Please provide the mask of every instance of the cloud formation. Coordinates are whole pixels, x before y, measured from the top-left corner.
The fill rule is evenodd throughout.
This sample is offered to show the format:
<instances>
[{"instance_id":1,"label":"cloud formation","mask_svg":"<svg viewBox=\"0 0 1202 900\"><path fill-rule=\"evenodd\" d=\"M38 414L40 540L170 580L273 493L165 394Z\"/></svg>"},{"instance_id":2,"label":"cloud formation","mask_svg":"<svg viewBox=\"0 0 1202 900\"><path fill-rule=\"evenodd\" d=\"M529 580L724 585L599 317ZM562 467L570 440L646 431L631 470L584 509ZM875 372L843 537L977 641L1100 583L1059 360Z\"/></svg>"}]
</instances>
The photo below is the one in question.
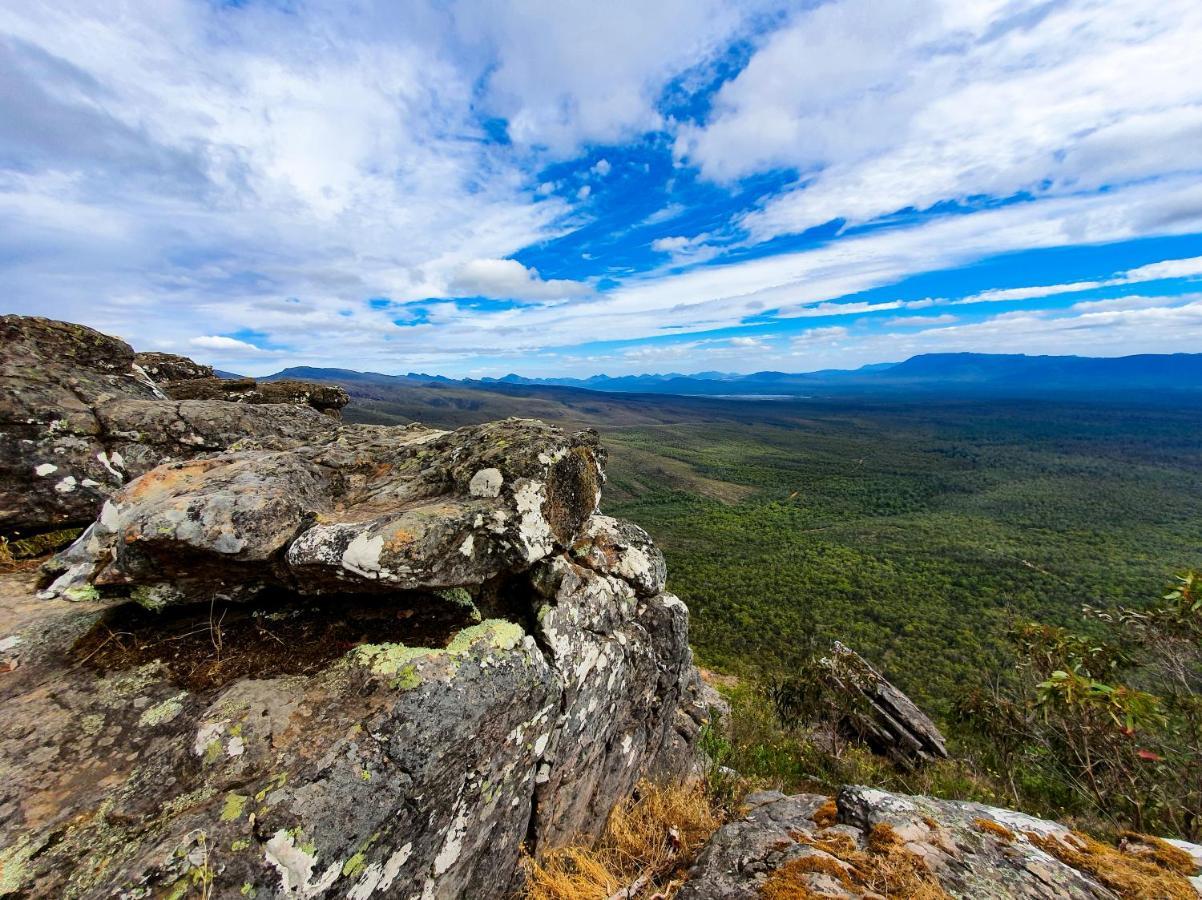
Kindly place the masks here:
<instances>
[{"instance_id":1,"label":"cloud formation","mask_svg":"<svg viewBox=\"0 0 1202 900\"><path fill-rule=\"evenodd\" d=\"M1113 353L1128 348L1190 349L1198 334L1187 297L1202 269L1202 7L1191 1L918 0L911 4L706 0L586 5L520 0L501 13L483 0L342 3L208 2L64 0L55 4L0 3L0 259L5 311L57 315L122 335L144 349L172 349L257 373L293 363L470 374L634 371L662 359L685 371L721 358L730 369L878 361L924 347Z\"/></svg>"}]
</instances>

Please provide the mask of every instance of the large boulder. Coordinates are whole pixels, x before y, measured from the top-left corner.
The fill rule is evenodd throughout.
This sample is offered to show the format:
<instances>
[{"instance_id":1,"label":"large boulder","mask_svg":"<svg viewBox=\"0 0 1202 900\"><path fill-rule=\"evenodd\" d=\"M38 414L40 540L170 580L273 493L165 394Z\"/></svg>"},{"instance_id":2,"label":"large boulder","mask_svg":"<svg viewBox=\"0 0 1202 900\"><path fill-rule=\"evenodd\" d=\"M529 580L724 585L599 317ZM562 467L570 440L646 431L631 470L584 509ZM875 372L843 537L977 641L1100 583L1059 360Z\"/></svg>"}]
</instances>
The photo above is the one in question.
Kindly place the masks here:
<instances>
[{"instance_id":1,"label":"large boulder","mask_svg":"<svg viewBox=\"0 0 1202 900\"><path fill-rule=\"evenodd\" d=\"M663 557L641 529L597 513L606 459L594 432L571 434L533 420L511 420L446 432L422 427L339 426L309 407L259 406L212 400L171 401L125 396L82 408L95 422L120 421L144 474L112 486L85 534L35 576L29 569L0 576L0 895L38 897L502 897L520 882L520 846L537 854L596 832L640 777L688 774L704 711L688 644L688 610L664 588ZM135 436L162 433L160 415L184 418L196 452L151 468L156 448L137 444Z\"/></svg>"},{"instance_id":2,"label":"large boulder","mask_svg":"<svg viewBox=\"0 0 1202 900\"><path fill-rule=\"evenodd\" d=\"M821 660L833 685L857 698L860 702L850 707L849 721L842 724L854 737L864 740L874 751L886 756L904 768L948 757L945 739L933 721L917 707L909 697L885 678L858 654L840 642L835 641L829 656Z\"/></svg>"},{"instance_id":3,"label":"large boulder","mask_svg":"<svg viewBox=\"0 0 1202 900\"><path fill-rule=\"evenodd\" d=\"M251 378L225 379L214 377L210 376L171 381L162 385L162 389L171 399L205 399L251 404L292 404L309 406L335 419L341 418L341 410L349 401L349 394L340 386L292 380L258 382Z\"/></svg>"},{"instance_id":4,"label":"large boulder","mask_svg":"<svg viewBox=\"0 0 1202 900\"><path fill-rule=\"evenodd\" d=\"M83 326L40 318L9 315L0 317L0 532L37 532L93 521L104 499L129 481L164 461L190 458L247 441L261 441L277 447L291 446L335 426L330 419L309 406L244 406L212 399L172 401L141 364L127 343ZM174 375L205 368L181 357L159 360L143 358L155 371Z\"/></svg>"},{"instance_id":5,"label":"large boulder","mask_svg":"<svg viewBox=\"0 0 1202 900\"><path fill-rule=\"evenodd\" d=\"M969 900L1028 898L1035 900L1113 900L1120 897L1153 897L1175 900L1196 899L1196 867L1188 853L1155 838L1128 838L1117 847L1093 840L1056 823L1009 810L978 804L896 794L849 785L833 800L822 795L764 792L747 798L748 815L719 829L702 850L677 900L753 900L790 897L873 898L890 896L963 898Z\"/></svg>"}]
</instances>

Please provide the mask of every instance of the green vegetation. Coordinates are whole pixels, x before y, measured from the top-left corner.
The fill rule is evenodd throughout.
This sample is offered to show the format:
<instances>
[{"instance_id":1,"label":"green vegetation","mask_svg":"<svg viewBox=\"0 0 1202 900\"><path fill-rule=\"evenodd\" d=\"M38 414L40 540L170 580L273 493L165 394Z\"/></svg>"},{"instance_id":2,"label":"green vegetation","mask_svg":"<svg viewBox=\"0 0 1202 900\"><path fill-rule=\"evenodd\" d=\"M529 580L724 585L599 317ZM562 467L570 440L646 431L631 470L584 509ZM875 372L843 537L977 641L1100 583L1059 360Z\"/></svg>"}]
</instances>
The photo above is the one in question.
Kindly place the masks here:
<instances>
[{"instance_id":1,"label":"green vegetation","mask_svg":"<svg viewBox=\"0 0 1202 900\"><path fill-rule=\"evenodd\" d=\"M691 606L693 644L700 660L711 668L743 675L787 671L802 659L808 638L844 640L939 719L946 721L961 685L1007 665L1012 656L1008 635L1015 620L1078 627L1083 604L1106 609L1158 597L1175 572L1202 564L1197 528L1202 501L1202 412L1046 403L980 405L933 401L885 407L868 403L744 404L748 416L772 417L774 424L690 424L605 430L611 453L605 511L637 521L653 535L668 557L671 588Z\"/></svg>"}]
</instances>

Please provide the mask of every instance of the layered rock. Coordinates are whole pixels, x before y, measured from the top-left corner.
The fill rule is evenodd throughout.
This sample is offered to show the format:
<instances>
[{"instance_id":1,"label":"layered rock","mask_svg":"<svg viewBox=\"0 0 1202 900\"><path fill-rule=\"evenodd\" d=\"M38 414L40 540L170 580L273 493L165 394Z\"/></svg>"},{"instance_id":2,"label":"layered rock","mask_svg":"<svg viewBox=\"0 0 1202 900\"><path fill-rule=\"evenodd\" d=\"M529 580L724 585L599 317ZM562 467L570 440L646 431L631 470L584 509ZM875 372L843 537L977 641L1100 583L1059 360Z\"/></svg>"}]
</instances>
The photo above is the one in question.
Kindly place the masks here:
<instances>
[{"instance_id":1,"label":"layered rock","mask_svg":"<svg viewBox=\"0 0 1202 900\"><path fill-rule=\"evenodd\" d=\"M283 449L305 441L335 426L328 417L307 405L246 406L213 400L186 400L172 402L125 342L82 326L39 318L0 316L0 529L10 533L44 530L93 521L105 497L163 461L190 458L250 441ZM140 357L161 375L173 376L208 369L183 358L156 353Z\"/></svg>"},{"instance_id":2,"label":"layered rock","mask_svg":"<svg viewBox=\"0 0 1202 900\"><path fill-rule=\"evenodd\" d=\"M341 410L349 401L349 394L340 386L292 380L258 382L252 378L226 379L214 377L208 376L168 382L161 387L170 398L180 400L218 400L256 405L285 403L309 406L335 419L341 419Z\"/></svg>"},{"instance_id":3,"label":"layered rock","mask_svg":"<svg viewBox=\"0 0 1202 900\"><path fill-rule=\"evenodd\" d=\"M831 655L824 660L833 681L839 688L858 697L862 702L852 709L845 727L854 736L865 741L872 749L904 767L948 757L945 740L935 724L911 700L856 653L837 640L833 645Z\"/></svg>"},{"instance_id":4,"label":"layered rock","mask_svg":"<svg viewBox=\"0 0 1202 900\"><path fill-rule=\"evenodd\" d=\"M1140 896L1185 899L1197 896L1196 870L1185 853L1163 852L1167 842L1133 838L1116 848L1098 843L1057 823L982 804L899 795L862 787L845 786L834 802L822 795L786 795L770 791L748 797L748 815L719 829L702 850L677 900L757 900L762 896L817 896L855 900L885 896L949 897L976 900L1011 898L1097 900Z\"/></svg>"},{"instance_id":5,"label":"layered rock","mask_svg":"<svg viewBox=\"0 0 1202 900\"><path fill-rule=\"evenodd\" d=\"M146 397L80 404L94 422L111 413L106 403L137 404L145 420L200 404L217 430L239 421L267 424L273 410L304 424L233 439L150 469L135 479L111 486L96 522L48 567L40 601L30 571L0 576L0 890L32 897L184 896L381 897L494 897L515 887L520 844L536 853L599 830L610 810L642 776L687 773L702 715L684 604L664 591L664 558L641 529L597 514L605 461L595 433L569 434L535 421L512 420L448 432L411 427L340 426L310 408ZM124 383L123 359L89 379Z\"/></svg>"}]
</instances>

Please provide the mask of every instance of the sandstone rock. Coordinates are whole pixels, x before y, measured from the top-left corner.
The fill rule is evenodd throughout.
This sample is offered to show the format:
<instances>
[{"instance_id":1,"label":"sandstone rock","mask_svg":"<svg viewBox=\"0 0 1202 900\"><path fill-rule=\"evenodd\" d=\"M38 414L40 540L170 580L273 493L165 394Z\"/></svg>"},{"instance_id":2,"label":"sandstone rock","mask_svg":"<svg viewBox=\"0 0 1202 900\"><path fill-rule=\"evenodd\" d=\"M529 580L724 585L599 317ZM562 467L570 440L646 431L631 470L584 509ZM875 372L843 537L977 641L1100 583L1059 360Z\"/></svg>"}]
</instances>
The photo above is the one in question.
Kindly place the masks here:
<instances>
[{"instance_id":1,"label":"sandstone rock","mask_svg":"<svg viewBox=\"0 0 1202 900\"><path fill-rule=\"evenodd\" d=\"M33 317L0 316L0 530L26 533L94 520L104 499L131 479L166 460L189 458L249 440L282 447L334 427L330 420L314 410L299 411L290 407L244 407L216 401L171 402L139 364L128 344L85 327ZM192 362L172 356L172 372Z\"/></svg>"},{"instance_id":2,"label":"sandstone rock","mask_svg":"<svg viewBox=\"0 0 1202 900\"><path fill-rule=\"evenodd\" d=\"M936 726L911 700L876 671L860 656L841 643L836 641L826 662L835 680L843 689L861 695L866 705L855 713L849 728L875 751L888 756L903 767L948 756L944 738Z\"/></svg>"},{"instance_id":3,"label":"sandstone rock","mask_svg":"<svg viewBox=\"0 0 1202 900\"><path fill-rule=\"evenodd\" d=\"M523 570L572 542L599 502L603 473L595 432L573 435L532 420L513 420L445 432L420 427L347 426L319 434L314 442L285 449L249 449L164 465L116 492L105 507L101 519L60 562L59 570L70 570L49 591L61 597L90 584L148 585L172 581L181 600L194 599L221 583L272 584L314 594L351 590L384 591L456 587L483 583L502 574ZM475 496L471 486L482 469L498 472L497 496ZM84 547L91 553L92 563L81 568Z\"/></svg>"},{"instance_id":4,"label":"sandstone rock","mask_svg":"<svg viewBox=\"0 0 1202 900\"><path fill-rule=\"evenodd\" d=\"M161 385L167 382L201 379L209 379L214 377L214 367L198 363L186 357L174 354L158 352L139 352L134 355L134 362L157 384Z\"/></svg>"},{"instance_id":5,"label":"sandstone rock","mask_svg":"<svg viewBox=\"0 0 1202 900\"><path fill-rule=\"evenodd\" d=\"M339 386L291 380L257 382L253 379L222 379L210 376L170 382L160 385L169 398L180 400L219 400L256 405L261 404L291 404L309 406L335 419L341 418L341 410L349 401L349 394Z\"/></svg>"},{"instance_id":6,"label":"sandstone rock","mask_svg":"<svg viewBox=\"0 0 1202 900\"><path fill-rule=\"evenodd\" d=\"M83 331L81 359L101 345L115 362L83 377L45 361L40 376L49 394L75 388L79 415L109 462L120 452L120 475L94 497L100 513L78 540L46 567L53 581L38 600L32 572L0 574L0 893L33 897L269 897L504 897L517 885L519 845L540 852L597 831L640 777L687 774L704 713L687 639L687 609L664 589L663 558L641 529L597 514L606 458L593 432L571 435L537 421L513 420L446 432L420 427L339 426L309 406L158 399L154 384L124 374L128 347Z\"/></svg>"},{"instance_id":7,"label":"sandstone rock","mask_svg":"<svg viewBox=\"0 0 1202 900\"><path fill-rule=\"evenodd\" d=\"M927 896L939 892L966 900L1014 898L1097 900L1121 896L1089 863L1101 853L1113 855L1111 862L1138 858L1111 847L1079 852L1080 839L1062 825L1012 811L978 804L899 795L851 785L839 793L832 823L828 798L818 795L785 796L773 791L748 797L749 814L720 828L699 855L678 900L751 900L758 897L768 879L788 873L795 890L826 897L863 898L890 895L884 860L910 867L930 885ZM1187 877L1152 867L1158 878L1155 896L1182 898L1194 895ZM1078 868L1064 860L1082 862Z\"/></svg>"}]
</instances>

